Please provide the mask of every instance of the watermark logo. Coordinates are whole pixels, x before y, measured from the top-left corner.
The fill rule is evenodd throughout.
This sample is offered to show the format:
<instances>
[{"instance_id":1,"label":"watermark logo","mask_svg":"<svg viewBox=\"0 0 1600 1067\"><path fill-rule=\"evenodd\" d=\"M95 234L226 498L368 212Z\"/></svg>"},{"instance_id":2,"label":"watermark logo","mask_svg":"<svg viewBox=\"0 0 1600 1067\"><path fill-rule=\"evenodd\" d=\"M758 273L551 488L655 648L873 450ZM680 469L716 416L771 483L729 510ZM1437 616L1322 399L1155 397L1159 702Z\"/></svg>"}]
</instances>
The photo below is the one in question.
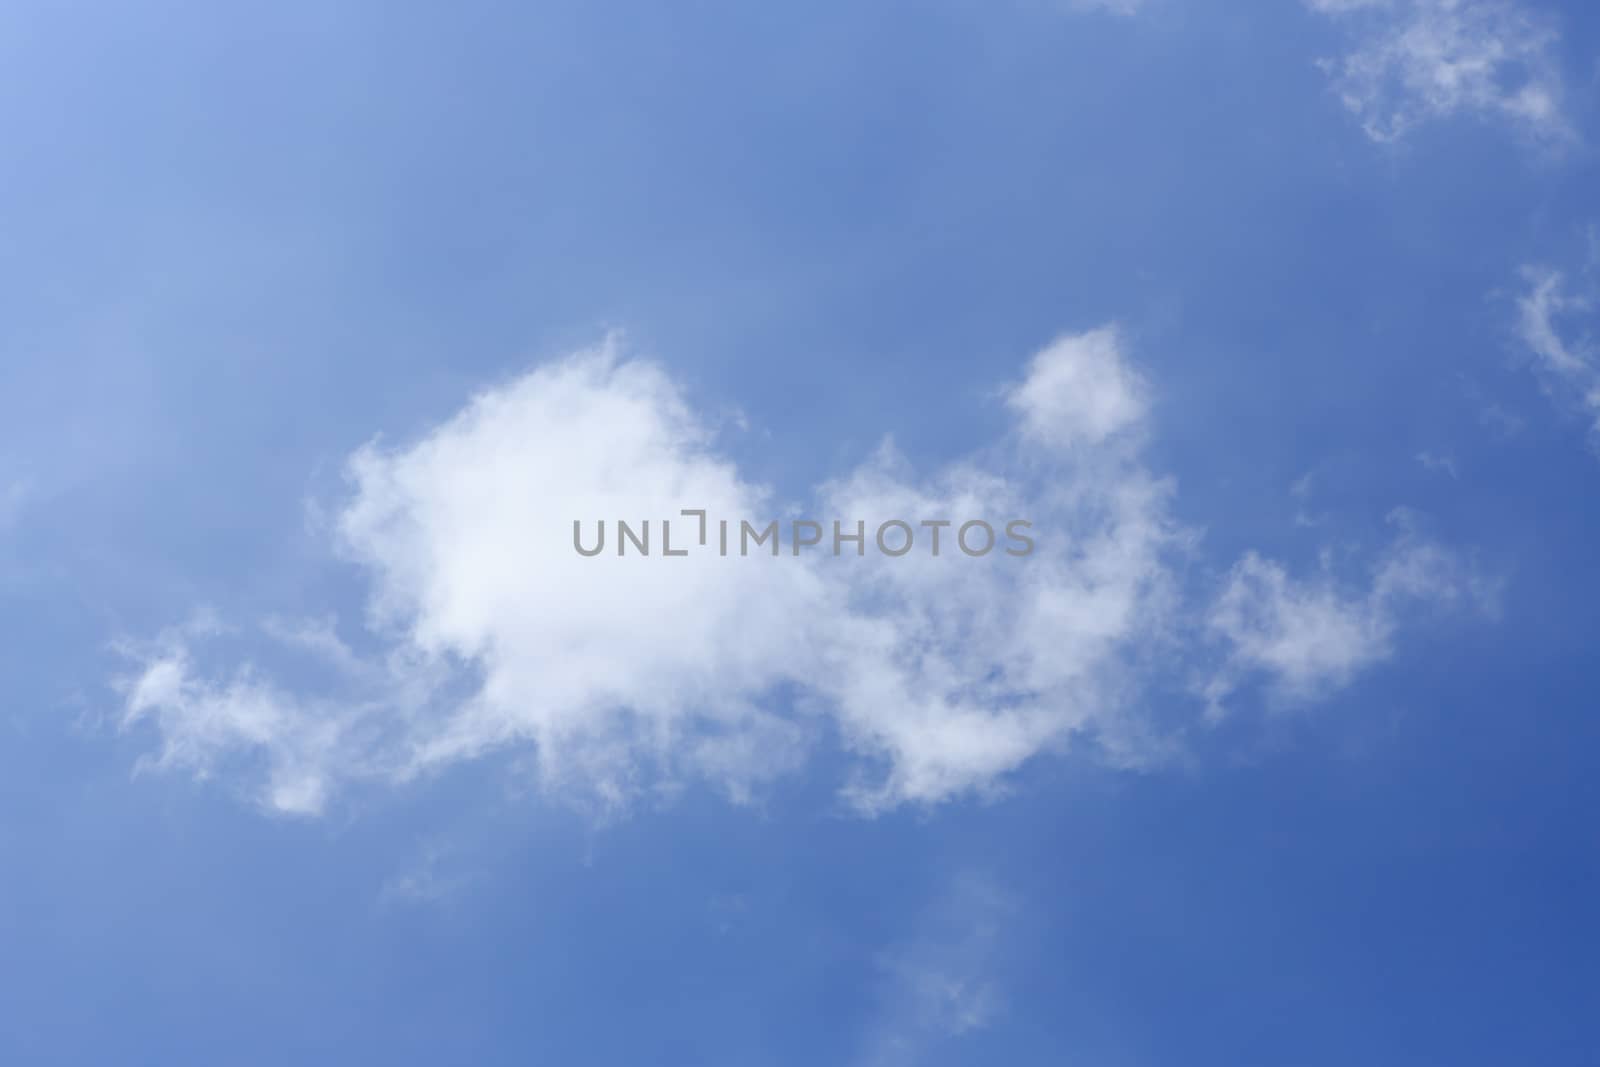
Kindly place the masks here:
<instances>
[{"instance_id":1,"label":"watermark logo","mask_svg":"<svg viewBox=\"0 0 1600 1067\"><path fill-rule=\"evenodd\" d=\"M580 556L595 558L604 555L682 557L713 552L722 557L761 555L800 557L802 553L821 554L866 556L869 550L887 558L902 558L914 553L935 557L946 555L980 558L997 551L1013 557L1031 556L1035 546L1030 520L1013 519L998 523L979 518L959 522L949 519L888 519L869 531L866 520L824 522L810 519L771 520L761 526L744 519L711 519L705 509L683 509L676 520L573 520L573 547ZM653 528L660 536L653 541ZM679 523L675 536L673 522Z\"/></svg>"}]
</instances>

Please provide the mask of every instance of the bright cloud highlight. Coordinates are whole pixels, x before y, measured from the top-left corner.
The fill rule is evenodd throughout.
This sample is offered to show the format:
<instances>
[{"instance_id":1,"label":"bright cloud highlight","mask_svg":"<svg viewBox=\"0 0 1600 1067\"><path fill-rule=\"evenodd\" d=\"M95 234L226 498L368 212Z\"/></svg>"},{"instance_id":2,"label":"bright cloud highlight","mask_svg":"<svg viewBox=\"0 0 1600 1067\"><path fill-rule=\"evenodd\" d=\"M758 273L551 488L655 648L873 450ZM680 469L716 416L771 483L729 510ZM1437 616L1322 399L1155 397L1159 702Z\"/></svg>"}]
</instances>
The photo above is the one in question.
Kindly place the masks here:
<instances>
[{"instance_id":1,"label":"bright cloud highlight","mask_svg":"<svg viewBox=\"0 0 1600 1067\"><path fill-rule=\"evenodd\" d=\"M340 550L370 579L370 656L357 655L328 624L269 625L277 645L318 660L327 683L310 693L253 666L207 667L208 629L178 630L131 652L139 667L125 683L125 724L153 723L162 741L152 764L242 783L269 810L314 815L347 783L404 781L501 748L530 750L542 785L611 809L690 780L712 781L737 800L802 763L820 735L835 737L853 759L843 793L862 812L993 791L1030 758L1077 742L1125 765L1158 759L1168 747L1140 709L1149 678L1171 673L1219 639L1232 650L1215 702L1248 673L1265 672L1299 695L1332 688L1390 652L1397 598L1449 599L1462 581L1441 550L1417 543L1385 562L1364 601L1291 582L1279 566L1253 556L1238 564L1210 615L1210 637L1194 642L1177 576L1196 539L1171 516L1174 486L1144 463L1149 387L1127 360L1123 337L1112 327L1062 337L1043 349L1004 396L1016 426L992 447L946 469L922 476L887 443L863 465L820 487L809 511L856 521L1026 516L1038 541L1032 554L789 555L579 556L571 541L574 518L673 515L692 507L720 517L797 514L742 477L711 429L660 366L627 357L614 339L481 394L454 417L405 447L365 446L348 463L351 493L336 522Z\"/></svg>"}]
</instances>

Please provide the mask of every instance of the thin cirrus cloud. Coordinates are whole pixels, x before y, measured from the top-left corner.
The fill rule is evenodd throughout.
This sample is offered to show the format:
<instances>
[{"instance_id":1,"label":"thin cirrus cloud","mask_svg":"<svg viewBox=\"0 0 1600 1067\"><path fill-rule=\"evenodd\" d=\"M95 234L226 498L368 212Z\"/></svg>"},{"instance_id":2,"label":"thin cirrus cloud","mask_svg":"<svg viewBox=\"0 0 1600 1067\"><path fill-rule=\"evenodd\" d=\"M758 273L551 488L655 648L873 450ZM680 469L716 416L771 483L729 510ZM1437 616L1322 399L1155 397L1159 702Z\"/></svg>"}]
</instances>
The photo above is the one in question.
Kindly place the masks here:
<instances>
[{"instance_id":1,"label":"thin cirrus cloud","mask_svg":"<svg viewBox=\"0 0 1600 1067\"><path fill-rule=\"evenodd\" d=\"M864 1067L897 1067L925 1062L931 1050L987 1029L1006 1013L1006 997L1000 977L1015 940L1021 906L1015 898L989 879L970 871L952 879L918 916L912 936L880 953L877 961L882 975L878 1010L867 1031L868 1039L859 1061Z\"/></svg>"},{"instance_id":2,"label":"thin cirrus cloud","mask_svg":"<svg viewBox=\"0 0 1600 1067\"><path fill-rule=\"evenodd\" d=\"M1591 422L1591 438L1600 442L1600 356L1593 337L1581 332L1573 322L1594 311L1593 297L1575 287L1564 272L1544 265L1529 265L1520 271L1526 289L1517 299L1517 335L1536 361L1536 367L1550 392L1567 405L1579 408Z\"/></svg>"},{"instance_id":3,"label":"thin cirrus cloud","mask_svg":"<svg viewBox=\"0 0 1600 1067\"><path fill-rule=\"evenodd\" d=\"M219 627L196 623L124 648L135 666L122 682L125 726L153 728L158 743L146 765L226 781L272 811L315 815L346 785L404 782L500 749L530 753L542 787L611 809L689 781L710 781L738 800L800 766L825 735L849 756L841 793L862 813L992 791L1032 757L1084 743L1119 765L1151 764L1170 752L1174 739L1140 709L1148 681L1214 663L1205 696L1212 709L1255 678L1296 703L1324 695L1392 653L1401 602L1460 602L1471 576L1452 554L1410 533L1399 536L1364 588L1338 590L1251 555L1233 570L1211 602L1189 603L1177 577L1198 539L1172 516L1175 485L1146 464L1151 388L1127 359L1125 337L1108 327L1062 337L1039 352L1003 396L1015 424L999 442L959 463L923 476L887 442L859 467L823 484L803 512L744 479L710 427L660 365L628 356L615 338L480 394L455 416L406 447L365 446L348 461L351 493L336 522L338 548L369 580L368 653L357 654L330 623L262 624L267 646L317 662L317 685L218 656ZM572 520L678 517L684 507L754 524L798 516L865 522L868 533L885 520L1030 519L1037 549L1026 558L955 553L903 555L728 556L705 550L679 558L577 555Z\"/></svg>"},{"instance_id":4,"label":"thin cirrus cloud","mask_svg":"<svg viewBox=\"0 0 1600 1067\"><path fill-rule=\"evenodd\" d=\"M1496 119L1539 141L1558 141L1571 135L1562 107L1562 82L1555 50L1558 37L1553 21L1510 0L1306 0L1308 7L1351 27L1356 43L1345 55L1322 63L1343 105L1358 119L1368 136L1379 142L1394 142L1427 121L1462 115Z\"/></svg>"}]
</instances>

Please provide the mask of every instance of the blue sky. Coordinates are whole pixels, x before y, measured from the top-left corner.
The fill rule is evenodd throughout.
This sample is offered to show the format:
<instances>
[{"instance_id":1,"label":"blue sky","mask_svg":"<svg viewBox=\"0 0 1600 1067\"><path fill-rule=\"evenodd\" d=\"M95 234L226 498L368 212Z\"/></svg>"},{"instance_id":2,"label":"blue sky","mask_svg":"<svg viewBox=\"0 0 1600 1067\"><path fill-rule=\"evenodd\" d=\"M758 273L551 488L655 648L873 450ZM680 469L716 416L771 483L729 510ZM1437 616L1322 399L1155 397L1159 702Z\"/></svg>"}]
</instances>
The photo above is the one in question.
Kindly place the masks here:
<instances>
[{"instance_id":1,"label":"blue sky","mask_svg":"<svg viewBox=\"0 0 1600 1067\"><path fill-rule=\"evenodd\" d=\"M8 5L0 17L0 1061L29 1064L1296 1064L1580 1064L1600 1057L1596 813L1600 527L1600 7L1543 0L1117 0L656 6L553 4ZM1030 558L694 560L574 558L571 521L667 516L702 505L734 518L1028 517L1039 540Z\"/></svg>"}]
</instances>

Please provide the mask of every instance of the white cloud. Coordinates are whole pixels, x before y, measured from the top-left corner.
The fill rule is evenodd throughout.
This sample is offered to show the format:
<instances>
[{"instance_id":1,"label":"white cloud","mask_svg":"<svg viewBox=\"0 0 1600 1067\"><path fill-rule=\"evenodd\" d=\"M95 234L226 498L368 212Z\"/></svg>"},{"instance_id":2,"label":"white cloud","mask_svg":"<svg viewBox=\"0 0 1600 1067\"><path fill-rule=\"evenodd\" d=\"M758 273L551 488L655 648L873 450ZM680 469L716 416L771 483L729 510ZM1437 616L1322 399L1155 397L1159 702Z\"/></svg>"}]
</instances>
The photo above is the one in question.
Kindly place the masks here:
<instances>
[{"instance_id":1,"label":"white cloud","mask_svg":"<svg viewBox=\"0 0 1600 1067\"><path fill-rule=\"evenodd\" d=\"M1558 34L1550 20L1509 0L1307 0L1310 9L1349 21L1358 28L1359 42L1346 56L1323 63L1341 100L1375 141L1394 141L1422 122L1464 114L1503 120L1525 134L1550 141L1570 135L1562 107L1562 85L1555 49Z\"/></svg>"},{"instance_id":2,"label":"white cloud","mask_svg":"<svg viewBox=\"0 0 1600 1067\"><path fill-rule=\"evenodd\" d=\"M550 366L477 398L466 410L413 447L391 452L369 446L351 461L355 497L338 522L346 552L372 574L378 622L428 658L449 656L476 664L484 680L473 698L414 733L410 764L417 769L471 756L505 742L532 741L546 782L557 783L576 774L608 798L624 798L650 762L669 774L694 765L721 772L736 789L789 763L802 731L765 708L762 698L782 682L816 672L804 627L825 612L828 591L811 568L697 556L580 559L573 550L571 522L675 516L685 507L705 508L711 516L763 516L772 509L766 493L740 479L732 464L711 451L711 436L658 367L624 360L609 346Z\"/></svg>"},{"instance_id":3,"label":"white cloud","mask_svg":"<svg viewBox=\"0 0 1600 1067\"><path fill-rule=\"evenodd\" d=\"M1099 444L1114 435L1140 424L1147 413L1146 386L1121 357L1123 344L1116 327L1105 327L1080 334L1060 337L1033 359L1026 379L1006 392L1007 404L1020 415L1023 435L1040 444L1054 448Z\"/></svg>"},{"instance_id":4,"label":"white cloud","mask_svg":"<svg viewBox=\"0 0 1600 1067\"><path fill-rule=\"evenodd\" d=\"M376 728L403 714L404 681L385 679L380 686L362 686L360 692L310 696L284 689L246 661L223 679L198 676L189 648L215 635L215 631L186 629L167 633L151 646L122 648L142 664L137 676L125 681L124 729L146 722L154 723L162 742L159 752L141 761L141 769L190 770L199 778L226 777L232 785L241 783L267 810L308 816L322 812L335 776L362 779L382 769L393 771L393 755L372 739Z\"/></svg>"},{"instance_id":5,"label":"white cloud","mask_svg":"<svg viewBox=\"0 0 1600 1067\"><path fill-rule=\"evenodd\" d=\"M186 651L178 647L148 662L127 696L125 725L132 725L148 717L156 722L163 740L162 752L149 763L155 767L192 769L204 777L211 773L221 757L238 751L258 751L265 762L264 799L271 808L288 813L309 814L320 811L325 800L324 766L337 730L340 708L302 708L294 698L253 677L248 670L225 684L199 684L192 675Z\"/></svg>"},{"instance_id":6,"label":"white cloud","mask_svg":"<svg viewBox=\"0 0 1600 1067\"><path fill-rule=\"evenodd\" d=\"M1600 436L1600 357L1593 338L1585 334L1567 335L1563 328L1564 321L1593 310L1594 302L1587 296L1572 292L1562 272L1543 266L1527 266L1521 272L1528 289L1517 301L1519 337L1538 361L1538 369L1553 392L1582 408L1591 420L1593 432Z\"/></svg>"},{"instance_id":7,"label":"white cloud","mask_svg":"<svg viewBox=\"0 0 1600 1067\"><path fill-rule=\"evenodd\" d=\"M1405 614L1420 606L1468 603L1476 609L1493 610L1495 591L1454 554L1413 534L1403 513L1395 516L1403 531L1377 562L1366 584L1341 583L1330 571L1325 557L1323 571L1309 578L1295 578L1281 565L1250 552L1234 566L1224 589L1209 611L1208 629L1228 647L1226 663L1202 688L1213 716L1221 715L1227 698L1250 676L1264 678L1275 701L1283 705L1303 704L1349 683L1359 672L1392 656L1395 633Z\"/></svg>"},{"instance_id":8,"label":"white cloud","mask_svg":"<svg viewBox=\"0 0 1600 1067\"><path fill-rule=\"evenodd\" d=\"M888 443L860 467L820 487L805 515L863 523L869 540L881 521L988 520L1030 519L1036 550L1028 557L963 555L951 526L935 559L924 528L918 550L901 558L869 555L737 556L738 524L797 514L745 479L660 367L624 357L616 340L548 365L477 397L460 413L407 447L366 446L349 463L351 495L335 523L342 552L370 579L369 656L357 655L328 624L265 624L270 656L313 657L323 678L291 685L254 666L211 666L206 632L178 631L132 653L138 666L126 683L126 725L153 724L162 738L155 765L246 782L261 804L288 813L316 813L343 784L405 780L504 747L532 752L542 786L609 807L695 779L713 782L737 799L800 764L818 735L837 737L855 760L844 792L864 812L995 789L1031 757L1082 740L1121 763L1148 761L1164 749L1140 715L1137 696L1152 659L1174 654L1175 564L1192 542L1168 515L1172 486L1142 462L1148 388L1127 363L1119 334L1109 327L1059 339L1034 358L1024 380L1005 393L1018 425L995 446L947 469L919 477ZM573 550L572 521L653 520L653 555L583 557ZM698 520L679 518L684 507L708 511L710 547L678 559L660 556L663 517L680 549L698 538ZM1255 658L1270 665L1292 654L1240 629ZM716 555L716 518L734 520L735 555Z\"/></svg>"},{"instance_id":9,"label":"white cloud","mask_svg":"<svg viewBox=\"0 0 1600 1067\"><path fill-rule=\"evenodd\" d=\"M1039 750L1064 742L1076 731L1088 731L1122 758L1134 759L1124 715L1131 657L1165 630L1173 600L1168 560L1186 536L1167 517L1170 484L1153 477L1139 462L1136 442L1107 443L1097 450L1023 451L996 461L1007 477L982 466L962 466L920 486L890 452L825 491L826 511L839 514L954 516L982 514L1027 515L1036 525L1040 547L1021 567L1005 557L948 567L930 557L870 562L848 584L845 654L830 664L825 687L848 734L866 753L890 756L888 777L877 790L859 786L853 794L870 807L906 799L930 800L993 783Z\"/></svg>"}]
</instances>

